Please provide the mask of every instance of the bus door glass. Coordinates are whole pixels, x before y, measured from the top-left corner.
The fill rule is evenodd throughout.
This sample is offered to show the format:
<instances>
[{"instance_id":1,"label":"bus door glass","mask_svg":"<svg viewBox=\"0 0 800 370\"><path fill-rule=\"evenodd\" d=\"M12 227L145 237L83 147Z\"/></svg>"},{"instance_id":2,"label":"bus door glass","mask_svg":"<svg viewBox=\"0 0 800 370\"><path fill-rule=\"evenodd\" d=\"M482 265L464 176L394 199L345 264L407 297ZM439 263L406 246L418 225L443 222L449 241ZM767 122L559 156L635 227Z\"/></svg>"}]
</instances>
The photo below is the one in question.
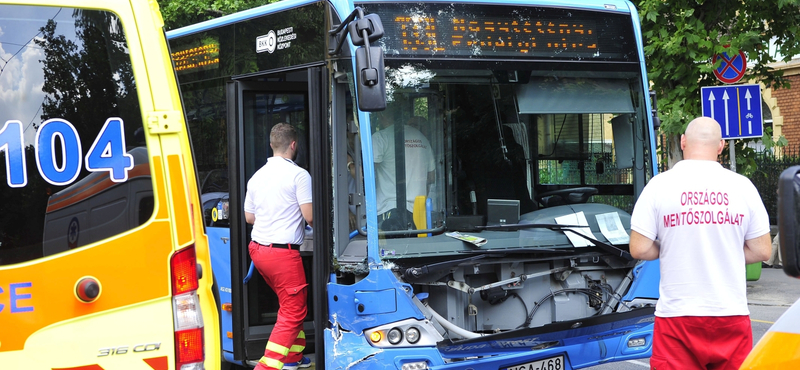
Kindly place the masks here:
<instances>
[{"instance_id":1,"label":"bus door glass","mask_svg":"<svg viewBox=\"0 0 800 370\"><path fill-rule=\"evenodd\" d=\"M247 250L252 226L243 221L244 198L247 188L247 182L257 170L261 168L273 154L269 144L270 129L281 122L293 125L297 131L299 149L295 163L306 170L310 170L308 96L305 69L301 72L275 75L231 82L228 90L231 94L234 86L236 97L228 96L228 102L236 101L235 107L229 105L229 128L239 144L231 146L233 160L231 175L231 223L232 245L231 258L233 271L238 269L247 281L241 286L240 299L242 310L234 310L234 328L239 321L244 329L244 342L246 359L258 359L263 353L270 332L276 321L279 306L277 296L267 285L256 269L251 268L251 261ZM300 248L306 274L306 280L311 283L313 232L307 227L305 241ZM312 319L313 309L310 298L306 329L307 335L313 332ZM238 281L234 280L234 301L236 301Z\"/></svg>"}]
</instances>

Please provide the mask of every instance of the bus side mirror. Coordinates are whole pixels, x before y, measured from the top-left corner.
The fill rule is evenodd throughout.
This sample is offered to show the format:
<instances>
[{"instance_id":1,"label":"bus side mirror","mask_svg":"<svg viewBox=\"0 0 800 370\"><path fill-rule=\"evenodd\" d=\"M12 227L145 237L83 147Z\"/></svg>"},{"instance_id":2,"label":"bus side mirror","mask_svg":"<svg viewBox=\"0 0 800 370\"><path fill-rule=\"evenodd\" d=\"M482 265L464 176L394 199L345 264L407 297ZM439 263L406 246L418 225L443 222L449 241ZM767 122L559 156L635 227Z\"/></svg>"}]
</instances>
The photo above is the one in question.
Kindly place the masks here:
<instances>
[{"instance_id":1,"label":"bus side mirror","mask_svg":"<svg viewBox=\"0 0 800 370\"><path fill-rule=\"evenodd\" d=\"M381 47L368 47L361 46L356 49L356 73L357 95L358 106L361 111L368 112L381 111L386 108L385 72L384 67L384 55Z\"/></svg>"},{"instance_id":2,"label":"bus side mirror","mask_svg":"<svg viewBox=\"0 0 800 370\"><path fill-rule=\"evenodd\" d=\"M346 28L350 35L353 45L357 46L355 55L356 61L354 74L356 86L358 109L365 112L383 111L386 107L386 101L384 59L383 51L381 47L370 46L370 42L375 42L385 34L380 18L377 14L364 15L363 8L356 7L350 15L335 28L329 31L333 47L329 51L329 56L338 55L346 38L344 32Z\"/></svg>"},{"instance_id":3,"label":"bus side mirror","mask_svg":"<svg viewBox=\"0 0 800 370\"><path fill-rule=\"evenodd\" d=\"M384 35L384 31L381 20L377 14L368 14L359 19L355 20L348 25L348 29L353 45L358 46L363 46L367 44L364 37L364 33L366 30L366 38L370 43L379 40Z\"/></svg>"},{"instance_id":4,"label":"bus side mirror","mask_svg":"<svg viewBox=\"0 0 800 370\"><path fill-rule=\"evenodd\" d=\"M660 127L661 122L658 114L657 101L656 92L650 89L649 94L651 100L652 105L651 108L651 113L652 117L654 134L657 132Z\"/></svg>"},{"instance_id":5,"label":"bus side mirror","mask_svg":"<svg viewBox=\"0 0 800 370\"><path fill-rule=\"evenodd\" d=\"M800 234L800 218L797 217L800 212L800 166L793 166L783 171L780 176L778 182L778 216L779 238L780 250L784 267L784 272L788 275L793 277L800 278Z\"/></svg>"}]
</instances>

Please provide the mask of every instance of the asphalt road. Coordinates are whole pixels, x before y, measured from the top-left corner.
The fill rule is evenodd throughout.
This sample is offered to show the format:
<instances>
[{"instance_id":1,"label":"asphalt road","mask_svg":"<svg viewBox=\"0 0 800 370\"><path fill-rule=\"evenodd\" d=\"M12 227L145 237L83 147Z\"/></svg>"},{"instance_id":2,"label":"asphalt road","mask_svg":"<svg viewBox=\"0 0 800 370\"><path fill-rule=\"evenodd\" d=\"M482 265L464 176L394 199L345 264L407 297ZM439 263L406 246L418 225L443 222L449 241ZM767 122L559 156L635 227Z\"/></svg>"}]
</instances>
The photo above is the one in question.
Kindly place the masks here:
<instances>
[{"instance_id":1,"label":"asphalt road","mask_svg":"<svg viewBox=\"0 0 800 370\"><path fill-rule=\"evenodd\" d=\"M800 298L800 280L786 276L783 271L778 269L767 268L762 270L760 280L747 282L747 291L754 345L766 332L769 328L783 313L787 308ZM649 369L649 358L640 359L607 364L586 368L593 370L636 370Z\"/></svg>"}]
</instances>

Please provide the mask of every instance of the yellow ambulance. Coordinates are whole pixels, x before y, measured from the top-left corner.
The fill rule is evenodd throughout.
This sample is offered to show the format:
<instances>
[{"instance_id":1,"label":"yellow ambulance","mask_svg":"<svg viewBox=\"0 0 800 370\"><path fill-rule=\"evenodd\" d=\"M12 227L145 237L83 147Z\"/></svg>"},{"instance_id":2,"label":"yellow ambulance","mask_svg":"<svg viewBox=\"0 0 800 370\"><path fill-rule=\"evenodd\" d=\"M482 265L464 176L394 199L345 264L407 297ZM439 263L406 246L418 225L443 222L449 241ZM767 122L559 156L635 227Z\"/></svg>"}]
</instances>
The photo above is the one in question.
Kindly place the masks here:
<instances>
[{"instance_id":1,"label":"yellow ambulance","mask_svg":"<svg viewBox=\"0 0 800 370\"><path fill-rule=\"evenodd\" d=\"M0 369L149 370L218 368L220 363L219 322L212 289L213 282L195 170L179 94L163 30L163 23L156 0L0 0L0 174L0 248Z\"/></svg>"}]
</instances>

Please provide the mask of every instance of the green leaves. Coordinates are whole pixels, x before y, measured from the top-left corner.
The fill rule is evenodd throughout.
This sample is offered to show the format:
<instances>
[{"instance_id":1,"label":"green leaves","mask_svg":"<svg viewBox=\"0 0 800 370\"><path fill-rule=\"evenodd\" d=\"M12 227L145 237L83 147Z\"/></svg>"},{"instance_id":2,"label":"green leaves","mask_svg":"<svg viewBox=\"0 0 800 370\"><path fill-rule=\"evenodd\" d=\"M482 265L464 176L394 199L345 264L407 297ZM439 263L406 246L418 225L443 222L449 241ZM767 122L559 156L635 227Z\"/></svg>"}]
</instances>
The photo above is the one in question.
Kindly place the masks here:
<instances>
[{"instance_id":1,"label":"green leaves","mask_svg":"<svg viewBox=\"0 0 800 370\"><path fill-rule=\"evenodd\" d=\"M274 2L276 0L158 0L159 5L165 24L165 30L175 29L237 12Z\"/></svg>"},{"instance_id":2,"label":"green leaves","mask_svg":"<svg viewBox=\"0 0 800 370\"><path fill-rule=\"evenodd\" d=\"M741 50L747 55L748 71L743 79L749 83L761 82L772 87L788 87L788 82L780 72L769 68L768 64L777 61L775 54L771 54L769 46L772 41L772 52L777 52L783 60L800 53L800 39L794 36L800 29L800 0L778 0L778 6L758 1L717 0L713 1L683 0L639 0L637 4L639 9L645 45L644 49L649 78L659 100L659 115L662 120L661 129L663 133L674 135L682 133L690 120L701 115L700 89L704 86L722 85L712 73L720 65L712 63L714 55L726 51L730 55Z\"/></svg>"}]
</instances>

